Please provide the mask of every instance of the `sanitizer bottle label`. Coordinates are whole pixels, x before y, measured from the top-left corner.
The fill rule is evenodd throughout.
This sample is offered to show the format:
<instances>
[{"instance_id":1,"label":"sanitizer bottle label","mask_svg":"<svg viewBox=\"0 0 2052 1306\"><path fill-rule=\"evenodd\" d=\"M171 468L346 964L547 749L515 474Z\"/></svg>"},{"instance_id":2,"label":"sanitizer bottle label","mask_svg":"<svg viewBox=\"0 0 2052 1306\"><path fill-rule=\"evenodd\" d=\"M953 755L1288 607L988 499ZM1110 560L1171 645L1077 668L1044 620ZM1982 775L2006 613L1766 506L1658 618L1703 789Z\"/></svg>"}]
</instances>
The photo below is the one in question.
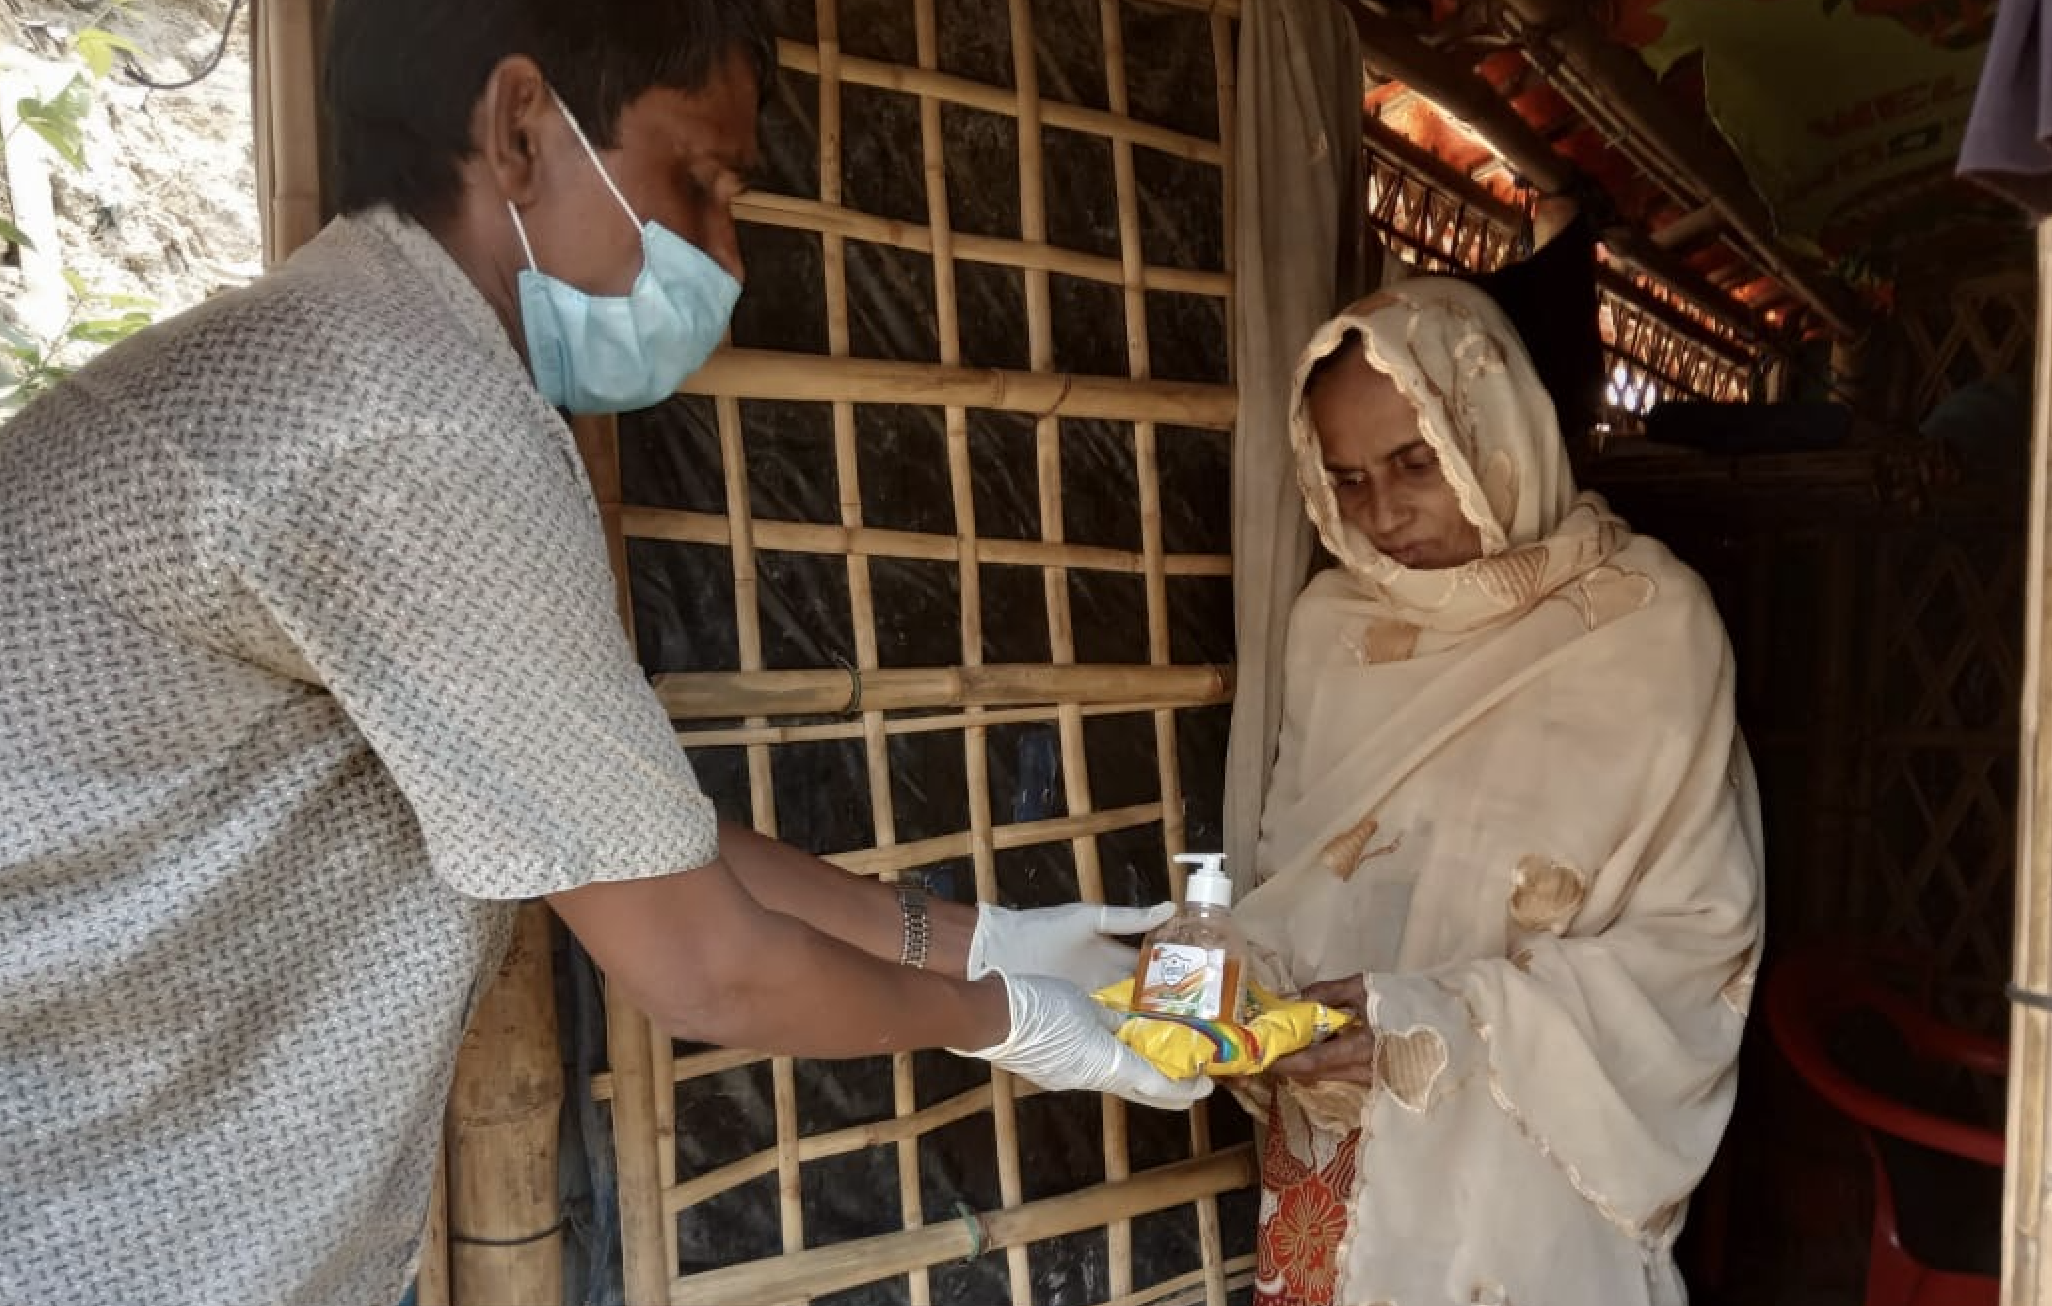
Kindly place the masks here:
<instances>
[{"instance_id":1,"label":"sanitizer bottle label","mask_svg":"<svg viewBox=\"0 0 2052 1306\"><path fill-rule=\"evenodd\" d=\"M1163 1014L1211 1020L1220 1018L1226 1003L1226 952L1181 944L1159 943L1152 948L1135 1005L1140 1009Z\"/></svg>"}]
</instances>

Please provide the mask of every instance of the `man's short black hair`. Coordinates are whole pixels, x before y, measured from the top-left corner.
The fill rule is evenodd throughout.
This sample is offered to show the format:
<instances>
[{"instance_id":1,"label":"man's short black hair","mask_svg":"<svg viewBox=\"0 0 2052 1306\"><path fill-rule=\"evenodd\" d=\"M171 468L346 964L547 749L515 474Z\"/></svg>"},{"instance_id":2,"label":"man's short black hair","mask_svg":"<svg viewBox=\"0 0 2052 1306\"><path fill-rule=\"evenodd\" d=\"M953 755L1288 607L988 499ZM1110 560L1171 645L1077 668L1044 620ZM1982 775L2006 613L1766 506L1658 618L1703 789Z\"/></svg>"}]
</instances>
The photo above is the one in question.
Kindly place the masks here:
<instances>
[{"instance_id":1,"label":"man's short black hair","mask_svg":"<svg viewBox=\"0 0 2052 1306\"><path fill-rule=\"evenodd\" d=\"M693 92L704 87L732 54L743 57L766 94L775 65L774 40L758 0L334 0L322 77L335 203L346 214L387 203L421 222L446 217L459 199L459 164L472 153L471 114L492 70L507 57L521 53L533 59L599 149L614 146L620 111L646 91L659 86Z\"/></svg>"}]
</instances>

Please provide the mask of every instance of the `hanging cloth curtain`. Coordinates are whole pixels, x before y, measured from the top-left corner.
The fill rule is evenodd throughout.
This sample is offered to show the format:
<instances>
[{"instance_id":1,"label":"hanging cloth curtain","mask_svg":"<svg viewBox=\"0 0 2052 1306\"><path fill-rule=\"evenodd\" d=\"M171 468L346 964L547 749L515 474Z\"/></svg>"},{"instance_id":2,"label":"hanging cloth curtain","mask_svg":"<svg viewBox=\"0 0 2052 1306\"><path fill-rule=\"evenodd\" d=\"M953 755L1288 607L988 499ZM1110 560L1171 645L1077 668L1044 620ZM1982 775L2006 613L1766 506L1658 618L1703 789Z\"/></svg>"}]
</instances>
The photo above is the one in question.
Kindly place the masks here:
<instances>
[{"instance_id":1,"label":"hanging cloth curtain","mask_svg":"<svg viewBox=\"0 0 2052 1306\"><path fill-rule=\"evenodd\" d=\"M1301 505L1287 428L1292 373L1298 354L1316 327L1354 297L1356 286L1341 284L1342 249L1352 244L1364 216L1359 179L1363 74L1357 34L1342 5L1332 0L1244 0L1240 21L1235 156L1235 373L1240 399L1233 454L1232 514L1237 672L1225 791L1224 822L1228 866L1243 889L1250 886L1263 797L1271 768L1280 717L1282 641L1288 614L1310 566L1312 534Z\"/></svg>"},{"instance_id":2,"label":"hanging cloth curtain","mask_svg":"<svg viewBox=\"0 0 2052 1306\"><path fill-rule=\"evenodd\" d=\"M2052 215L2052 48L2047 45L2047 0L2011 0L1996 7L1992 34L1961 149L1958 173L2008 198L2040 218Z\"/></svg>"}]
</instances>

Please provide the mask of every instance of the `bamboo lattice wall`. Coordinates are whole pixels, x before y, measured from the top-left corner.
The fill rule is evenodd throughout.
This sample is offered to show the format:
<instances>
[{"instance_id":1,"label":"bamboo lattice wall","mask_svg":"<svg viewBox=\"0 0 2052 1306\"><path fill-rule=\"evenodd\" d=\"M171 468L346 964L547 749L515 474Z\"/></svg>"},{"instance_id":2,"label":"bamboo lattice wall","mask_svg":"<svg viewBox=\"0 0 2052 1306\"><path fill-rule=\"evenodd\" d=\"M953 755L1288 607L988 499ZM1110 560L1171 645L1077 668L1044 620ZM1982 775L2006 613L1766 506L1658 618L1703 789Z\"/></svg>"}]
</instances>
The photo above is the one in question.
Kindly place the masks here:
<instances>
[{"instance_id":1,"label":"bamboo lattice wall","mask_svg":"<svg viewBox=\"0 0 2052 1306\"><path fill-rule=\"evenodd\" d=\"M1234 37L1231 7L1071 0L821 0L779 15L781 77L763 121L769 181L737 206L751 278L727 349L665 410L621 421L619 534L632 583L637 642L704 783L726 813L869 875L924 874L942 894L1012 903L1151 900L1168 891L1167 853L1213 845L1230 680L1228 199ZM613 1102L629 1300L1220 1302L1251 1265L1251 1159L1229 1108L1173 1116L1031 1087L945 1054L818 1064L666 1044L636 1016L611 1017L612 1072L595 1090Z\"/></svg>"},{"instance_id":2,"label":"bamboo lattice wall","mask_svg":"<svg viewBox=\"0 0 2052 1306\"><path fill-rule=\"evenodd\" d=\"M1915 296L1899 319L1900 392L1896 397L1897 406L1912 421L1928 412L1940 398L1976 381L2003 375L2026 377L2030 370L2035 317L2034 282L2026 269L2018 274L1984 277Z\"/></svg>"}]
</instances>

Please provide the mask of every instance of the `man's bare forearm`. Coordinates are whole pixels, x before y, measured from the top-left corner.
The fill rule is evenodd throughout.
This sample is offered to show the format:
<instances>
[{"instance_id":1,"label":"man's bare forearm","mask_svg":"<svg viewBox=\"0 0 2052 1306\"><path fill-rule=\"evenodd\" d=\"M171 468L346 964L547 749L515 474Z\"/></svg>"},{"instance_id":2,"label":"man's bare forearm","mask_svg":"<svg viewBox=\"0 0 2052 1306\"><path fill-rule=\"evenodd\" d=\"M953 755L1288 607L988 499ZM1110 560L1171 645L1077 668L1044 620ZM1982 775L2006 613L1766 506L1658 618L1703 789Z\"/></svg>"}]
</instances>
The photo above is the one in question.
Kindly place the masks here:
<instances>
[{"instance_id":1,"label":"man's bare forearm","mask_svg":"<svg viewBox=\"0 0 2052 1306\"><path fill-rule=\"evenodd\" d=\"M743 886L722 860L694 870L642 880L593 884L549 898L552 905L616 987L677 1037L794 1056L849 1057L929 1047L981 1048L1003 1041L1010 1025L1004 985L896 965L897 911L893 894L858 882L854 888L887 908L893 937L890 958L883 959L799 917L773 909ZM805 886L818 872L786 866L766 876L783 889Z\"/></svg>"},{"instance_id":2,"label":"man's bare forearm","mask_svg":"<svg viewBox=\"0 0 2052 1306\"><path fill-rule=\"evenodd\" d=\"M886 961L898 960L903 942L902 916L897 897L889 885L842 869L791 846L772 840L736 823L723 821L720 827L721 852L737 880L763 907L791 916ZM976 921L975 909L962 904L932 898L927 905L932 928L928 968L953 976L962 976Z\"/></svg>"}]
</instances>

